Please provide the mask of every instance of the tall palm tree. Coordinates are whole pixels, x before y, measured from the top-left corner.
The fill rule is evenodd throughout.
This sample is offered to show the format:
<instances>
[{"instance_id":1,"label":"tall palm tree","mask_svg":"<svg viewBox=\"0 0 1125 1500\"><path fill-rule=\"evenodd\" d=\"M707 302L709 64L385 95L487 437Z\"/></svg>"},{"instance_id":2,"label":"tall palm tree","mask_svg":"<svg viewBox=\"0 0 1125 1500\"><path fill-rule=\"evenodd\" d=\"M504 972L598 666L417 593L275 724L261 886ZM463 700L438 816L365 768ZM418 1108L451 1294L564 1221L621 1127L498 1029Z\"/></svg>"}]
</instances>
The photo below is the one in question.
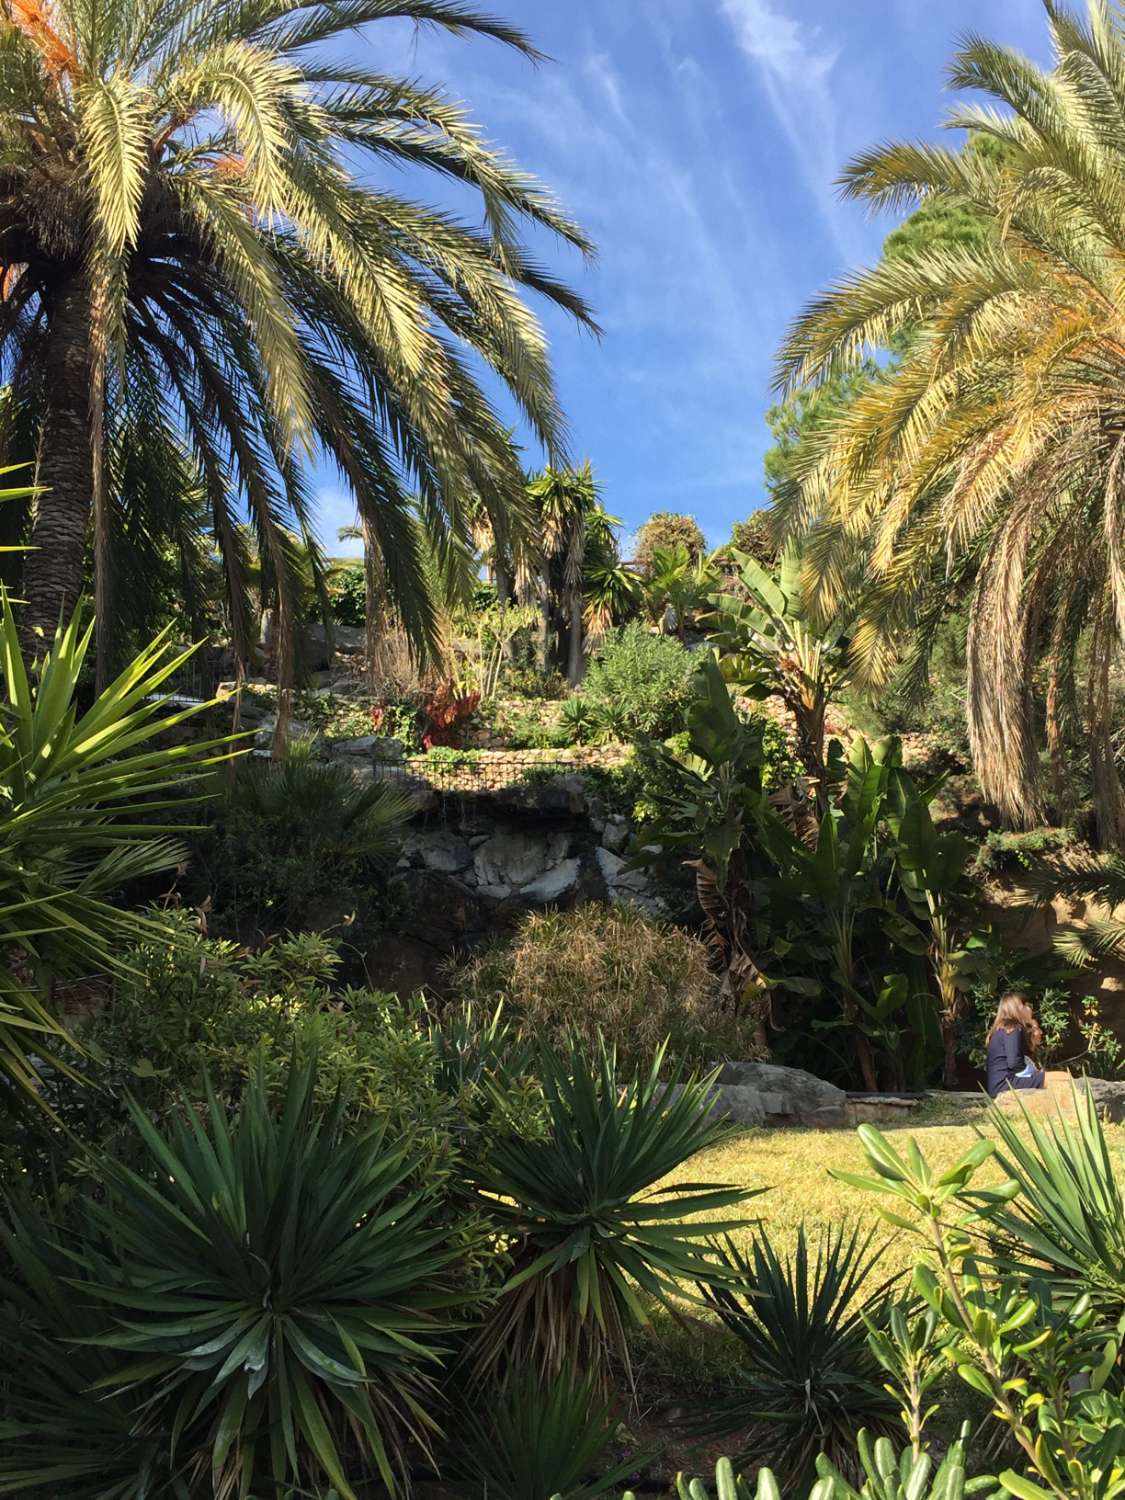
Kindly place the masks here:
<instances>
[{"instance_id":1,"label":"tall palm tree","mask_svg":"<svg viewBox=\"0 0 1125 1500\"><path fill-rule=\"evenodd\" d=\"M556 616L566 633L565 670L569 683L576 684L582 679L584 662L583 599L583 579L587 545L587 527L601 510L597 485L589 461L579 469L548 468L528 483L528 493L534 505L539 539L538 578L542 616L541 639L541 667L546 668L551 634L556 633Z\"/></svg>"},{"instance_id":2,"label":"tall palm tree","mask_svg":"<svg viewBox=\"0 0 1125 1500\"><path fill-rule=\"evenodd\" d=\"M620 519L607 513L599 504L586 518L583 568L583 646L587 654L595 650L612 627L622 623L637 612L642 597L642 582L634 570L621 559L617 533L621 525Z\"/></svg>"},{"instance_id":3,"label":"tall palm tree","mask_svg":"<svg viewBox=\"0 0 1125 1500\"><path fill-rule=\"evenodd\" d=\"M811 304L792 329L780 358L783 385L828 379L899 339L901 362L809 440L778 503L790 529L812 524L807 580L824 610L831 610L848 584L850 548L864 537L870 590L852 642L857 668L869 683L883 680L918 603L944 574L975 572L968 647L968 712L975 766L985 788L1013 824L1031 826L1045 815L1031 678L1040 660L1046 662L1047 743L1057 751L1068 718L1088 733L1100 835L1106 843L1125 844L1125 801L1110 746L1110 673L1125 625L1125 340L1125 35L1119 13L1103 0L1090 0L1086 19L1044 0L1055 63L1050 70L980 38L967 39L949 70L952 88L983 94L984 105L956 108L948 124L990 137L1003 149L984 152L895 144L863 154L845 170L844 191L878 208L925 200L968 206L992 225L992 233L964 245L914 253L844 279Z\"/></svg>"},{"instance_id":4,"label":"tall palm tree","mask_svg":"<svg viewBox=\"0 0 1125 1500\"><path fill-rule=\"evenodd\" d=\"M20 402L42 402L37 503L25 576L28 630L49 631L80 588L91 520L103 620L108 606L110 516L104 446L106 420L119 409L144 409L151 424L181 436L200 468L231 594L243 587L235 518L248 511L279 590L281 637L292 639L291 562L282 539L285 529L312 537L303 456L319 452L337 465L386 559L396 606L417 639L433 638L435 624L413 521L412 494L432 524L463 532L462 495L481 492L500 533L525 517L527 496L506 435L475 374L481 360L498 373L550 455L561 453L563 432L543 331L524 299L532 291L593 327L584 301L530 258L519 231L533 222L589 254L587 238L535 182L482 140L459 106L439 91L387 75L347 38L366 23L400 17L494 40L535 58L523 33L456 0L97 0L4 0L0 12L0 364ZM474 189L483 213L481 226L415 202L385 185L387 167L421 167ZM234 610L235 652L246 656L245 615Z\"/></svg>"}]
</instances>

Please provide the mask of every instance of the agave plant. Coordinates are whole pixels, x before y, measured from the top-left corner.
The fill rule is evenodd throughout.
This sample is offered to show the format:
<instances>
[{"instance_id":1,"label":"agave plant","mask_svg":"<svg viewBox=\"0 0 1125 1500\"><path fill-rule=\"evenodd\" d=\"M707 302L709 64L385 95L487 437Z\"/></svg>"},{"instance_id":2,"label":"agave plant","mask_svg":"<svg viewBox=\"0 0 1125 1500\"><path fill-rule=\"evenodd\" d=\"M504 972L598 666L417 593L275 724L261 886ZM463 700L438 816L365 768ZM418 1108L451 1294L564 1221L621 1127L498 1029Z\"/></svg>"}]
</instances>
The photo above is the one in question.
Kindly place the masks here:
<instances>
[{"instance_id":1,"label":"agave plant","mask_svg":"<svg viewBox=\"0 0 1125 1500\"><path fill-rule=\"evenodd\" d=\"M611 1353L629 1370L628 1329L647 1322L646 1298L667 1304L694 1281L708 1286L722 1274L704 1240L743 1221L683 1222L690 1217L721 1212L754 1196L753 1191L700 1182L661 1185L681 1164L725 1138L728 1129L711 1116L713 1078L685 1078L679 1069L662 1082L663 1048L648 1071L618 1085L615 1053L602 1042L593 1058L573 1041L563 1058L541 1046L535 1060L545 1094L546 1129L538 1139L511 1136L494 1139L475 1172L477 1199L512 1245L513 1271L476 1342L477 1370L491 1372L503 1367L530 1369L546 1380L561 1372L584 1371L602 1378Z\"/></svg>"},{"instance_id":2,"label":"agave plant","mask_svg":"<svg viewBox=\"0 0 1125 1500\"><path fill-rule=\"evenodd\" d=\"M524 1374L507 1389L495 1393L484 1403L476 1402L457 1427L459 1437L446 1471L467 1487L466 1493L484 1500L594 1500L612 1490L644 1460L636 1454L608 1470L601 1467L619 1424L610 1406L597 1397L592 1379L562 1375L545 1386Z\"/></svg>"},{"instance_id":3,"label":"agave plant","mask_svg":"<svg viewBox=\"0 0 1125 1500\"><path fill-rule=\"evenodd\" d=\"M167 685L193 652L173 650L166 629L83 711L79 706L79 691L94 625L82 626L80 610L60 627L30 675L21 654L15 617L6 594L0 601L0 668L3 672L0 733L0 951L19 958L23 981L10 963L0 964L0 1078L37 1098L38 1075L33 1053L61 1066L50 1050L59 1027L39 995L49 981L114 969L117 950L163 929L157 920L114 907L107 898L131 880L175 867L184 856L173 827L154 824L151 813L171 805L170 793L231 753L231 740L216 739L157 746L153 743L209 705L172 710Z\"/></svg>"},{"instance_id":4,"label":"agave plant","mask_svg":"<svg viewBox=\"0 0 1125 1500\"><path fill-rule=\"evenodd\" d=\"M587 741L598 722L597 712L588 701L579 696L572 696L563 701L560 711L560 723L575 744L581 744Z\"/></svg>"},{"instance_id":5,"label":"agave plant","mask_svg":"<svg viewBox=\"0 0 1125 1500\"><path fill-rule=\"evenodd\" d=\"M51 1228L30 1210L11 1209L0 1233L5 1268L0 1280L0 1459L0 1494L64 1494L71 1500L183 1500L186 1492L169 1450L169 1432L156 1422L142 1435L136 1431L135 1402L128 1392L106 1392L105 1382L113 1380L120 1360L99 1342L106 1323L103 1309L75 1291L70 1279L76 1268L67 1248L54 1241ZM86 1247L88 1269L108 1286L114 1284L117 1272Z\"/></svg>"},{"instance_id":6,"label":"agave plant","mask_svg":"<svg viewBox=\"0 0 1125 1500\"><path fill-rule=\"evenodd\" d=\"M109 1159L100 1164L107 1195L87 1208L84 1235L67 1247L75 1295L106 1310L97 1346L116 1355L116 1365L98 1384L113 1397L132 1396L138 1433L158 1422L173 1435L174 1454L189 1461L193 1484L207 1483L220 1500L258 1484L271 1490L326 1480L347 1500L355 1500L350 1476L375 1472L393 1494L405 1474L408 1442L425 1452L436 1429L437 1386L447 1325L440 1311L454 1301L444 1277L454 1256L449 1226L437 1221L434 1189L411 1180L420 1159L408 1142L386 1140L381 1122L356 1135L345 1129L341 1100L321 1115L314 1106L315 1063L293 1065L281 1104L271 1108L264 1069L252 1078L233 1124L209 1088L202 1121L186 1108L162 1136L135 1103L129 1112L153 1168L143 1176Z\"/></svg>"},{"instance_id":7,"label":"agave plant","mask_svg":"<svg viewBox=\"0 0 1125 1500\"><path fill-rule=\"evenodd\" d=\"M880 1434L888 1430L898 1411L883 1383L880 1366L868 1343L869 1321L881 1326L888 1294L897 1276L869 1288L867 1283L882 1254L873 1247L873 1233L861 1238L858 1231L831 1230L820 1244L814 1261L810 1260L805 1227L801 1224L793 1257L784 1260L765 1236L755 1239L747 1256L728 1238L723 1255L728 1277L700 1284L700 1293L742 1345L744 1388L726 1400L708 1423L721 1423L725 1431L745 1421L750 1427L748 1451L767 1457L788 1482L808 1482L820 1453L846 1472L855 1471L855 1433L864 1426Z\"/></svg>"},{"instance_id":8,"label":"agave plant","mask_svg":"<svg viewBox=\"0 0 1125 1500\"><path fill-rule=\"evenodd\" d=\"M1109 1323L1125 1314L1125 1204L1095 1101L1087 1087L1077 1083L1073 1087L1074 1121L1057 1112L1049 1121L1031 1117L1015 1118L995 1105L989 1111L986 1128L998 1141L997 1160L1007 1180L1019 1186L1019 1192L1008 1205L991 1205L986 1224L992 1255L1002 1270L1024 1274L1030 1261L1036 1263L1064 1296L1091 1296Z\"/></svg>"}]
</instances>

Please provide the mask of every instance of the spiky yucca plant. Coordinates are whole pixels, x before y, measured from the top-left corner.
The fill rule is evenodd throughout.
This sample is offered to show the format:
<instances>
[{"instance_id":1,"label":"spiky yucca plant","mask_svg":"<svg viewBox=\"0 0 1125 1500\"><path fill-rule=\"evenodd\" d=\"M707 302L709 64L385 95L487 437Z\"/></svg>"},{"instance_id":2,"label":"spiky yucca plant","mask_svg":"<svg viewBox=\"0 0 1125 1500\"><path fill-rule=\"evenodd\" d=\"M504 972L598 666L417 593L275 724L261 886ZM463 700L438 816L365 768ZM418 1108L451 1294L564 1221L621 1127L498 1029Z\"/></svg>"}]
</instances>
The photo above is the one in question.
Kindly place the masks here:
<instances>
[{"instance_id":1,"label":"spiky yucca plant","mask_svg":"<svg viewBox=\"0 0 1125 1500\"><path fill-rule=\"evenodd\" d=\"M445 93L382 71L378 54L346 41L357 27L396 18L490 39L537 57L522 32L460 0L329 0L149 5L145 0L16 0L0 9L0 274L0 364L21 405L41 409L40 498L26 567L27 627L49 631L80 588L92 505L101 616L106 617L111 510L106 481L106 435L121 414L140 417L134 431L178 434L199 470L229 587L234 650L244 658L250 646L244 556L235 521L243 504L254 521L262 567L274 581L284 643L292 620L294 556L287 530L313 542L302 454L316 451L334 463L348 483L388 571L394 601L417 640L433 634L413 520L416 506L454 535L465 531L464 500L480 495L501 535L525 513L523 481L510 439L476 377L481 361L497 373L551 453L560 451L562 428L543 333L524 296L533 292L591 324L584 302L530 257L519 232L529 222L588 252L584 234L542 189L487 142ZM483 214L480 226L405 197L386 171L417 167L472 188Z\"/></svg>"},{"instance_id":2,"label":"spiky yucca plant","mask_svg":"<svg viewBox=\"0 0 1125 1500\"><path fill-rule=\"evenodd\" d=\"M844 278L810 304L790 332L780 357L779 381L790 388L859 365L871 350L898 347L901 361L804 443L780 504L789 527L814 526L805 579L828 614L846 592L855 539L863 540L870 588L852 640L855 668L869 684L882 681L934 568L948 577L970 557L976 570L969 631L968 712L975 766L984 786L1013 825L1032 826L1044 817L1030 679L1043 650L1047 658L1047 743L1059 756L1069 726L1084 724L1089 734L1099 829L1105 842L1125 843L1125 802L1110 743L1109 672L1125 626L1125 557L1120 546L1125 502L1125 360L1119 333L1125 298L1120 268L1125 249L1125 31L1119 11L1104 0L1090 0L1084 19L1054 0L1043 0L1055 60L1049 69L975 35L966 38L949 68L950 86L984 96L980 106L958 105L947 124L974 133L970 150L895 143L863 154L843 174L844 192L880 209L933 201L969 208L993 229L971 244L914 252Z\"/></svg>"},{"instance_id":3,"label":"spiky yucca plant","mask_svg":"<svg viewBox=\"0 0 1125 1500\"><path fill-rule=\"evenodd\" d=\"M264 1067L251 1078L234 1120L211 1091L199 1116L186 1106L159 1132L135 1102L129 1110L147 1161L137 1172L106 1156L96 1161L105 1196L86 1202L75 1224L60 1224L23 1246L19 1225L0 1225L0 1241L16 1251L14 1269L0 1284L0 1346L5 1370L34 1359L27 1382L9 1382L0 1411L0 1491L34 1489L68 1473L74 1494L100 1499L165 1493L149 1475L167 1467L186 1478L176 1496L204 1493L225 1500L328 1482L344 1500L355 1500L355 1484L374 1473L393 1495L406 1476L411 1447L425 1453L438 1427L438 1388L447 1309L466 1300L449 1287L458 1231L441 1212L438 1187L418 1171L424 1153L411 1141L390 1139L383 1120L357 1132L346 1125L342 1100L325 1110L315 1106L316 1062L293 1063L281 1101L272 1103ZM91 1390L69 1379L51 1390L62 1261L83 1345L77 1368L94 1374L107 1411L104 1441L91 1418ZM98 1488L98 1466L110 1457L114 1474L134 1465L132 1485Z\"/></svg>"},{"instance_id":4,"label":"spiky yucca plant","mask_svg":"<svg viewBox=\"0 0 1125 1500\"><path fill-rule=\"evenodd\" d=\"M561 1057L544 1044L537 1051L535 1068L545 1091L546 1132L540 1137L497 1136L472 1171L481 1210L492 1218L512 1249L513 1271L476 1340L477 1371L531 1373L541 1381L578 1371L604 1381L610 1355L629 1368L628 1330L648 1321L647 1304L684 1296L685 1282L723 1279L705 1239L745 1221L698 1219L746 1202L755 1192L707 1182L663 1182L678 1166L726 1137L727 1127L711 1118L713 1076L700 1080L675 1069L662 1081L663 1047L649 1067L618 1083L615 1052L601 1043L592 1053L573 1040Z\"/></svg>"},{"instance_id":5,"label":"spiky yucca plant","mask_svg":"<svg viewBox=\"0 0 1125 1500\"><path fill-rule=\"evenodd\" d=\"M79 702L79 688L92 642L93 624L83 625L79 612L57 630L36 672L29 676L21 656L16 619L5 594L0 599L0 961L0 1080L37 1097L39 1078L34 1056L49 1057L59 1025L42 998L52 981L112 970L124 945L167 930L155 919L114 905L111 898L126 882L175 868L184 856L174 826L160 827L151 817L174 798L183 806L183 782L231 754L230 740L197 740L174 745L153 744L209 705L175 708L168 700L168 682L193 654L172 649L166 632L150 644L84 709Z\"/></svg>"}]
</instances>

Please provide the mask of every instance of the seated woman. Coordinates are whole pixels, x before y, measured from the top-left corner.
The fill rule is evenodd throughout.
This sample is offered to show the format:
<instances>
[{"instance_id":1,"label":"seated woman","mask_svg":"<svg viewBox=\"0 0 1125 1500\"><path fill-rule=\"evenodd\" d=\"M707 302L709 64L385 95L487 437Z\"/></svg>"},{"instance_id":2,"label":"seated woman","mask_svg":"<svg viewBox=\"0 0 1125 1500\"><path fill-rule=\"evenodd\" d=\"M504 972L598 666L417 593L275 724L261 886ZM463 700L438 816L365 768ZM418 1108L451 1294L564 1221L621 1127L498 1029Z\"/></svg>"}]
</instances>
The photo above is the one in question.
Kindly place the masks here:
<instances>
[{"instance_id":1,"label":"seated woman","mask_svg":"<svg viewBox=\"0 0 1125 1500\"><path fill-rule=\"evenodd\" d=\"M987 1092L994 1098L1006 1089L1038 1089L1044 1087L1044 1073L1036 1062L1042 1042L1042 1033L1030 1005L1025 996L1017 992L1009 992L1002 996L987 1042Z\"/></svg>"}]
</instances>

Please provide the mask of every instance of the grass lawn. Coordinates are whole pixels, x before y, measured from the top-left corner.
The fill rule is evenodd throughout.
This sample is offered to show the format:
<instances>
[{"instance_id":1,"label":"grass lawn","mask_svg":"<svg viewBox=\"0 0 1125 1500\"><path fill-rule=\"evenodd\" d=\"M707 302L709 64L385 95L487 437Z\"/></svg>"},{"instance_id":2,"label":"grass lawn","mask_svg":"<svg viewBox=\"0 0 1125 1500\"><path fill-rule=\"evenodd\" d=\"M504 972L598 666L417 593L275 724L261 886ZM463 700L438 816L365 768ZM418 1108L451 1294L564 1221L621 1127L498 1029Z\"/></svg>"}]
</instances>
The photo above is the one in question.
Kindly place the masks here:
<instances>
[{"instance_id":1,"label":"grass lawn","mask_svg":"<svg viewBox=\"0 0 1125 1500\"><path fill-rule=\"evenodd\" d=\"M667 1181L705 1181L766 1190L745 1205L745 1215L758 1221L756 1226L735 1232L731 1237L743 1248L759 1233L765 1233L782 1254L792 1249L802 1219L813 1251L820 1234L831 1227L856 1225L873 1232L879 1255L868 1284L877 1285L899 1271L906 1277L918 1259L918 1242L911 1234L888 1227L875 1212L880 1199L832 1179L830 1169L865 1172L864 1155L855 1131L755 1130L743 1132L687 1163ZM640 1340L640 1362L653 1386L697 1392L721 1385L735 1373L737 1344L707 1311L692 1307L690 1326L685 1328L666 1314L658 1313L649 1334ZM906 1126L886 1131L891 1140L903 1144L913 1134L931 1165L948 1166L976 1140L978 1128L986 1128L984 1109L967 1114L937 1104ZM1107 1137L1116 1149L1125 1148L1125 1127L1107 1127ZM982 1182L992 1169L984 1167Z\"/></svg>"}]
</instances>

